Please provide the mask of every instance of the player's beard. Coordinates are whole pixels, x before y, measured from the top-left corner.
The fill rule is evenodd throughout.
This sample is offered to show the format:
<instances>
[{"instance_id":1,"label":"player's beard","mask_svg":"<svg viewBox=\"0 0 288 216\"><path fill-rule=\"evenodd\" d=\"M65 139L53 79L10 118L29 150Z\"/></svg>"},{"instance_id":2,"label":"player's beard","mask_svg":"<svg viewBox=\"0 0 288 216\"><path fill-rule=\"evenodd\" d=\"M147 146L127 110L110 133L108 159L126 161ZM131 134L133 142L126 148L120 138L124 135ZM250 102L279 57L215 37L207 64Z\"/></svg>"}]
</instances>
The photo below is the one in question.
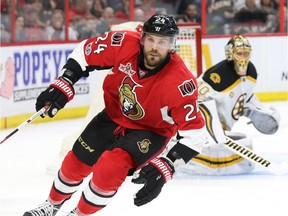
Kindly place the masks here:
<instances>
[{"instance_id":1,"label":"player's beard","mask_svg":"<svg viewBox=\"0 0 288 216\"><path fill-rule=\"evenodd\" d=\"M156 68L158 66L164 61L165 57L160 54L159 52L155 51L151 50L153 51L145 51L144 49L144 63L146 68L150 70Z\"/></svg>"}]
</instances>

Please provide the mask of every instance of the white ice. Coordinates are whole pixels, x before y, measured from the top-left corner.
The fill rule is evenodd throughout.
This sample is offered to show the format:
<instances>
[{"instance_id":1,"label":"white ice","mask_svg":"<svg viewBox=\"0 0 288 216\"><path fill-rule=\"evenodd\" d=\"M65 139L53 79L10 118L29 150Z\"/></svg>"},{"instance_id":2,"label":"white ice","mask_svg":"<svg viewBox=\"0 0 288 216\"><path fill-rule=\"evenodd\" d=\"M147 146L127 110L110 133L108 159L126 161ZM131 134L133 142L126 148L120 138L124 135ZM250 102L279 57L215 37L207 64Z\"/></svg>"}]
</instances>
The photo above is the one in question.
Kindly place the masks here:
<instances>
[{"instance_id":1,"label":"white ice","mask_svg":"<svg viewBox=\"0 0 288 216\"><path fill-rule=\"evenodd\" d=\"M175 215L228 216L252 216L271 215L284 216L288 215L288 175L278 176L271 174L264 168L257 166L251 173L243 175L225 176L202 176L198 175L186 176L178 176L166 184L158 198L143 207L137 207L133 205L133 194L141 187L132 183L128 177L110 204L104 209L95 214L101 216L131 215L140 216ZM46 174L46 168L54 156L58 154L63 138L76 131L81 127L83 119L73 119L54 122L27 125L3 143L0 147L0 216L22 216L25 211L33 208L44 201L47 197L54 177ZM265 106L273 106L281 112L281 120L280 128L274 135L264 135L255 130L252 126L240 121L233 129L246 133L253 138L255 152L275 163L280 163L288 160L288 102L265 102ZM81 190L63 205L63 211L69 211L76 206ZM0 140L10 133L13 129L1 130ZM65 215L62 211L57 215ZM86 179L81 189L85 187Z\"/></svg>"}]
</instances>

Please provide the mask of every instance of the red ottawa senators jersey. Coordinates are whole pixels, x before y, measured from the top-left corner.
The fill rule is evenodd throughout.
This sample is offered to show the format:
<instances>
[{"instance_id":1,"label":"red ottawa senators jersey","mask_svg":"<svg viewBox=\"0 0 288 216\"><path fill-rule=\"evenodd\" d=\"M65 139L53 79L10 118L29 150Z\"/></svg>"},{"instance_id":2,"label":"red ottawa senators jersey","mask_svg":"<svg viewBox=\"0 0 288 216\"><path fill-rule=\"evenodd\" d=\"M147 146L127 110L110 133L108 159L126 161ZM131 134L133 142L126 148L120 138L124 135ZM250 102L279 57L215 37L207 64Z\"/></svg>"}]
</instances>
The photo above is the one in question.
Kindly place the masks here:
<instances>
[{"instance_id":1,"label":"red ottawa senators jersey","mask_svg":"<svg viewBox=\"0 0 288 216\"><path fill-rule=\"evenodd\" d=\"M111 67L111 72L106 76L103 84L104 98L107 113L112 120L125 128L147 130L152 131L163 136L170 137L174 136L176 132L182 131L184 136L189 140L193 139L193 133L188 133L204 127L204 120L198 109L197 99L198 95L196 79L185 65L180 57L175 53L170 54L170 58L164 66L158 71L149 76L142 76L148 73L139 67L140 41L140 33L127 31L113 31L104 34L98 37L88 39L84 41L73 51L69 57L77 61L83 71L90 67L106 69ZM198 135L194 133L194 140Z\"/></svg>"}]
</instances>

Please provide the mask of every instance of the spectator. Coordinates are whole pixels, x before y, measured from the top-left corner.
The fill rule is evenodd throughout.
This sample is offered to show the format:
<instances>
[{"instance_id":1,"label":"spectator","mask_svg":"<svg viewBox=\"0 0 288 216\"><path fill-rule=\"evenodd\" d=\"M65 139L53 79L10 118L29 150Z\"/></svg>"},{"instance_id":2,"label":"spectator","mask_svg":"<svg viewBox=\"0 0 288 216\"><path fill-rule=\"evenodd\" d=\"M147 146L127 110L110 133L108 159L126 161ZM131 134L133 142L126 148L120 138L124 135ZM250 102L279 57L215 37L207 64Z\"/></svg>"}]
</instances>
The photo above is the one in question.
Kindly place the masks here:
<instances>
[{"instance_id":1,"label":"spectator","mask_svg":"<svg viewBox=\"0 0 288 216\"><path fill-rule=\"evenodd\" d=\"M15 41L19 42L24 41L25 41L25 35L24 24L25 24L24 20L24 16L20 15L19 14L16 18L15 23Z\"/></svg>"},{"instance_id":2,"label":"spectator","mask_svg":"<svg viewBox=\"0 0 288 216\"><path fill-rule=\"evenodd\" d=\"M144 11L140 8L136 8L134 14L134 20L137 21L144 22L145 20L145 16Z\"/></svg>"},{"instance_id":3,"label":"spectator","mask_svg":"<svg viewBox=\"0 0 288 216\"><path fill-rule=\"evenodd\" d=\"M261 0L260 3L260 7L262 10L267 12L267 14L276 14L275 3L273 0Z\"/></svg>"},{"instance_id":4,"label":"spectator","mask_svg":"<svg viewBox=\"0 0 288 216\"><path fill-rule=\"evenodd\" d=\"M50 25L46 27L46 31L45 29L48 39L49 40L65 40L65 25L64 14L62 10L56 9L55 9L50 20ZM77 32L75 31L70 27L68 27L68 30L69 40L77 40Z\"/></svg>"},{"instance_id":5,"label":"spectator","mask_svg":"<svg viewBox=\"0 0 288 216\"><path fill-rule=\"evenodd\" d=\"M154 0L142 0L141 4L137 6L136 7L136 8L140 8L142 9L144 13L145 19L146 20L153 15L157 13L157 10L154 6L153 8L153 4Z\"/></svg>"},{"instance_id":6,"label":"spectator","mask_svg":"<svg viewBox=\"0 0 288 216\"><path fill-rule=\"evenodd\" d=\"M257 4L256 5L256 0L245 0L245 5L241 8L235 13L234 22L238 24L239 25L234 25L233 31L235 34L239 34L256 33L267 32L267 22L266 24L267 19L267 15L265 11L261 10Z\"/></svg>"},{"instance_id":7,"label":"spectator","mask_svg":"<svg viewBox=\"0 0 288 216\"><path fill-rule=\"evenodd\" d=\"M24 23L25 35L25 41L42 41L47 39L46 35L44 33L44 29L45 25L39 18L39 14L35 8L30 5L26 5L24 9L24 17L25 25Z\"/></svg>"},{"instance_id":8,"label":"spectator","mask_svg":"<svg viewBox=\"0 0 288 216\"><path fill-rule=\"evenodd\" d=\"M86 23L86 19L90 16L89 6L88 1L90 0L73 0L71 6L70 4L69 17L69 22L73 22L73 26L75 31L79 32Z\"/></svg>"},{"instance_id":9,"label":"spectator","mask_svg":"<svg viewBox=\"0 0 288 216\"><path fill-rule=\"evenodd\" d=\"M108 7L112 7L114 11L122 10L123 8L122 0L104 0L107 2L105 7L110 6Z\"/></svg>"},{"instance_id":10,"label":"spectator","mask_svg":"<svg viewBox=\"0 0 288 216\"><path fill-rule=\"evenodd\" d=\"M0 10L2 14L7 8L7 4L6 0L2 1L0 3Z\"/></svg>"},{"instance_id":11,"label":"spectator","mask_svg":"<svg viewBox=\"0 0 288 216\"><path fill-rule=\"evenodd\" d=\"M91 16L87 18L86 23L86 24L82 29L79 34L79 39L85 39L100 35L101 34L97 33L96 29L98 22L97 18L91 15Z\"/></svg>"},{"instance_id":12,"label":"spectator","mask_svg":"<svg viewBox=\"0 0 288 216\"><path fill-rule=\"evenodd\" d=\"M208 3L207 4L207 34L223 34L223 27L224 25L232 22L234 16L233 1L231 0L213 0Z\"/></svg>"},{"instance_id":13,"label":"spectator","mask_svg":"<svg viewBox=\"0 0 288 216\"><path fill-rule=\"evenodd\" d=\"M189 3L187 6L186 11L185 9L185 14L183 16L178 19L177 18L177 22L196 22L201 24L201 16L199 14L197 6L195 3Z\"/></svg>"},{"instance_id":14,"label":"spectator","mask_svg":"<svg viewBox=\"0 0 288 216\"><path fill-rule=\"evenodd\" d=\"M102 16L99 21L99 23L96 28L96 31L100 34L101 34L109 30L111 26L111 25L116 23L114 17L114 12L113 8L109 7L106 7L103 12L102 15Z\"/></svg>"},{"instance_id":15,"label":"spectator","mask_svg":"<svg viewBox=\"0 0 288 216\"><path fill-rule=\"evenodd\" d=\"M247 22L252 22L252 21L265 23L267 18L266 13L259 8L256 4L256 0L245 0L245 5L242 7L237 11L236 10L235 16L234 18L235 22L242 22L240 23Z\"/></svg>"},{"instance_id":16,"label":"spectator","mask_svg":"<svg viewBox=\"0 0 288 216\"><path fill-rule=\"evenodd\" d=\"M279 21L277 19L276 21L277 15L277 11L274 7L274 5L275 5L273 0L261 0L260 3L260 9L264 12L265 12L267 17L266 26L266 32L275 32Z\"/></svg>"},{"instance_id":17,"label":"spectator","mask_svg":"<svg viewBox=\"0 0 288 216\"><path fill-rule=\"evenodd\" d=\"M45 24L47 24L49 21L52 15L52 7L50 3L50 1L38 0L33 0L30 5L36 10L39 15L39 19Z\"/></svg>"},{"instance_id":18,"label":"spectator","mask_svg":"<svg viewBox=\"0 0 288 216\"><path fill-rule=\"evenodd\" d=\"M91 15L95 16L95 17L100 19L104 10L107 6L106 0L93 0L92 7L91 5L90 11Z\"/></svg>"},{"instance_id":19,"label":"spectator","mask_svg":"<svg viewBox=\"0 0 288 216\"><path fill-rule=\"evenodd\" d=\"M20 14L24 12L23 10L24 10L27 4L31 4L31 1L23 0L17 0L17 4L15 6L15 13ZM12 2L11 0L8 2ZM6 0L7 2L9 1L7 0Z\"/></svg>"},{"instance_id":20,"label":"spectator","mask_svg":"<svg viewBox=\"0 0 288 216\"><path fill-rule=\"evenodd\" d=\"M70 21L74 16L79 16L85 18L86 18L90 15L89 10L88 0L73 0L71 6L70 4L69 17Z\"/></svg>"},{"instance_id":21,"label":"spectator","mask_svg":"<svg viewBox=\"0 0 288 216\"><path fill-rule=\"evenodd\" d=\"M56 9L61 9L59 10L65 11L65 1L61 0L50 0L50 2L49 0L52 11Z\"/></svg>"},{"instance_id":22,"label":"spectator","mask_svg":"<svg viewBox=\"0 0 288 216\"><path fill-rule=\"evenodd\" d=\"M201 2L202 4L201 0L180 0L178 1L177 1L175 6L177 7L177 14L184 14L186 9L188 5L188 4L193 3L195 3L197 6L199 11L201 8Z\"/></svg>"},{"instance_id":23,"label":"spectator","mask_svg":"<svg viewBox=\"0 0 288 216\"><path fill-rule=\"evenodd\" d=\"M115 19L116 17L119 21L120 22L126 22L130 20L130 0L121 0L122 4L122 9L115 12Z\"/></svg>"},{"instance_id":24,"label":"spectator","mask_svg":"<svg viewBox=\"0 0 288 216\"><path fill-rule=\"evenodd\" d=\"M11 36L9 32L5 30L5 27L1 22L0 26L0 30L1 42L10 42L11 40Z\"/></svg>"},{"instance_id":25,"label":"spectator","mask_svg":"<svg viewBox=\"0 0 288 216\"><path fill-rule=\"evenodd\" d=\"M10 31L11 29L11 2L7 0L1 0L0 3L0 18L1 24L3 24L5 31Z\"/></svg>"}]
</instances>

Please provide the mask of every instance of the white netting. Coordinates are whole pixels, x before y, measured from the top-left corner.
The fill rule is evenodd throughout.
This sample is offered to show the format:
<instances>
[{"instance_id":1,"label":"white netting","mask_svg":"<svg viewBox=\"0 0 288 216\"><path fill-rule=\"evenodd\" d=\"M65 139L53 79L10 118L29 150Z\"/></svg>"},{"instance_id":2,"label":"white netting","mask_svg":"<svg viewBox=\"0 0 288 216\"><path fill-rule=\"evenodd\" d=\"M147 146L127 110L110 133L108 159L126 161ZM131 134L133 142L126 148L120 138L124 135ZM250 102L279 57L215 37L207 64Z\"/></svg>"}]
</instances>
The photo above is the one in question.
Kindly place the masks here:
<instances>
[{"instance_id":1,"label":"white netting","mask_svg":"<svg viewBox=\"0 0 288 216\"><path fill-rule=\"evenodd\" d=\"M197 76L197 66L198 68L197 57L198 55L202 55L199 53L197 53L197 47L196 32L196 28L193 28L193 26L183 26L179 25L180 30L176 44L176 51L181 57L187 66L193 74Z\"/></svg>"}]
</instances>

